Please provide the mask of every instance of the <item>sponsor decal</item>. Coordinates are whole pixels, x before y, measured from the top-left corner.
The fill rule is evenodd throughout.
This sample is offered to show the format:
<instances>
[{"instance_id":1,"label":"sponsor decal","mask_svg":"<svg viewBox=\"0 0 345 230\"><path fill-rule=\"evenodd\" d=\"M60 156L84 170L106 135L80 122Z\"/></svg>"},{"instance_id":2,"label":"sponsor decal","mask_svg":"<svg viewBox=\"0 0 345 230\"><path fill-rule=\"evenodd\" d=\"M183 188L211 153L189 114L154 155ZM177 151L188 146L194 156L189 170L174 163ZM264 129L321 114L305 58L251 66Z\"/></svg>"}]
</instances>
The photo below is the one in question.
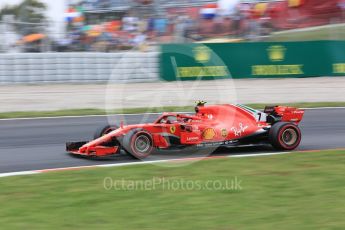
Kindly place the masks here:
<instances>
[{"instance_id":1,"label":"sponsor decal","mask_svg":"<svg viewBox=\"0 0 345 230\"><path fill-rule=\"evenodd\" d=\"M231 129L236 137L238 137L242 136L242 134L246 131L244 130L248 129L248 125L245 126L241 123L239 123L238 127L232 127Z\"/></svg>"},{"instance_id":2,"label":"sponsor decal","mask_svg":"<svg viewBox=\"0 0 345 230\"><path fill-rule=\"evenodd\" d=\"M216 134L214 130L215 129L209 128L208 128L204 130L202 136L204 137L202 138L206 140L210 140L214 139L214 138Z\"/></svg>"},{"instance_id":3,"label":"sponsor decal","mask_svg":"<svg viewBox=\"0 0 345 230\"><path fill-rule=\"evenodd\" d=\"M224 127L221 131L221 134L223 138L226 138L228 136L228 132Z\"/></svg>"},{"instance_id":4,"label":"sponsor decal","mask_svg":"<svg viewBox=\"0 0 345 230\"><path fill-rule=\"evenodd\" d=\"M252 68L252 75L256 76L260 76L260 75L264 76L281 75L300 75L304 74L304 70L303 69L304 65L300 64L293 64L281 65L277 64L279 65L254 65L250 68ZM271 62L281 62L285 60L286 54L287 49L284 46L280 45L272 45L274 46L270 46L267 50L268 57Z\"/></svg>"},{"instance_id":5,"label":"sponsor decal","mask_svg":"<svg viewBox=\"0 0 345 230\"><path fill-rule=\"evenodd\" d=\"M197 144L197 147L211 147L223 145L236 145L238 142L238 140L231 140L227 141L217 142L205 143Z\"/></svg>"},{"instance_id":6,"label":"sponsor decal","mask_svg":"<svg viewBox=\"0 0 345 230\"><path fill-rule=\"evenodd\" d=\"M176 127L175 126L171 126L170 129L170 131L173 135L176 131Z\"/></svg>"},{"instance_id":7,"label":"sponsor decal","mask_svg":"<svg viewBox=\"0 0 345 230\"><path fill-rule=\"evenodd\" d=\"M256 65L252 66L252 75L256 76L257 75L267 75L265 76L274 75L299 75L304 74L303 67L303 65Z\"/></svg>"},{"instance_id":8,"label":"sponsor decal","mask_svg":"<svg viewBox=\"0 0 345 230\"><path fill-rule=\"evenodd\" d=\"M206 77L218 77L222 78L226 77L230 75L229 72L228 67L224 65L209 65L212 58L212 54L213 52L210 48L203 45L204 46L198 46L193 49L194 59L196 63L194 64L202 64L202 66L192 66L178 67L176 66L178 72L178 76L181 78L185 78Z\"/></svg>"},{"instance_id":9,"label":"sponsor decal","mask_svg":"<svg viewBox=\"0 0 345 230\"><path fill-rule=\"evenodd\" d=\"M286 48L284 46L280 45L275 45L271 46L267 49L269 58L272 62L283 61L285 58Z\"/></svg>"},{"instance_id":10,"label":"sponsor decal","mask_svg":"<svg viewBox=\"0 0 345 230\"><path fill-rule=\"evenodd\" d=\"M229 72L227 67L225 66L198 66L194 67L177 67L179 75L181 78L198 77L225 77L229 75Z\"/></svg>"},{"instance_id":11,"label":"sponsor decal","mask_svg":"<svg viewBox=\"0 0 345 230\"><path fill-rule=\"evenodd\" d=\"M187 141L197 141L200 139L197 137L187 137Z\"/></svg>"},{"instance_id":12,"label":"sponsor decal","mask_svg":"<svg viewBox=\"0 0 345 230\"><path fill-rule=\"evenodd\" d=\"M333 64L333 73L336 74L344 74L345 72L345 63L335 63L337 64Z\"/></svg>"},{"instance_id":13,"label":"sponsor decal","mask_svg":"<svg viewBox=\"0 0 345 230\"><path fill-rule=\"evenodd\" d=\"M197 46L199 47L195 47L193 51L194 53L194 57L197 62L202 63L208 63L211 58L211 51L208 47L202 46Z\"/></svg>"}]
</instances>

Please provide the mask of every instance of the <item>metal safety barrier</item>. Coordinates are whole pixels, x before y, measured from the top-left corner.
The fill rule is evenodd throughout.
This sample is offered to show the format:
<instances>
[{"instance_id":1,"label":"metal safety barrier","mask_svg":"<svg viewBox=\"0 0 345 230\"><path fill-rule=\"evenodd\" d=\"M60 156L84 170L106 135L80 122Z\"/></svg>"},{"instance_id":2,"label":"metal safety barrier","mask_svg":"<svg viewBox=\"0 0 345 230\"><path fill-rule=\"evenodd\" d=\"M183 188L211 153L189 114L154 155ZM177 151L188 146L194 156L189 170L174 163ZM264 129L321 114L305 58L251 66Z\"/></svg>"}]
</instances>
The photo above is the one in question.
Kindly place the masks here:
<instances>
[{"instance_id":1,"label":"metal safety barrier","mask_svg":"<svg viewBox=\"0 0 345 230\"><path fill-rule=\"evenodd\" d=\"M0 84L17 83L33 83L56 82L78 82L82 83L111 81L114 82L142 82L157 81L159 78L159 52L135 52L134 51L119 53L16 53L0 54Z\"/></svg>"}]
</instances>

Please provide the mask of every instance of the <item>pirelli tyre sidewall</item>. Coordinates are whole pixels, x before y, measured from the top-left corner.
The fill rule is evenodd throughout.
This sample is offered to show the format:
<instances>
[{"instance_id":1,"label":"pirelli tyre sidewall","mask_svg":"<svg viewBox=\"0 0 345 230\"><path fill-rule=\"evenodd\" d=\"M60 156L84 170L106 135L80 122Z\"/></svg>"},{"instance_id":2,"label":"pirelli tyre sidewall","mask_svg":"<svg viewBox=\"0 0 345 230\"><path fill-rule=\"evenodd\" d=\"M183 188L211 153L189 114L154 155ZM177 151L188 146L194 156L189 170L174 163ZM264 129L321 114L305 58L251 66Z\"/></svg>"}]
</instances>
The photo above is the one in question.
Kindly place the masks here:
<instances>
[{"instance_id":1,"label":"pirelli tyre sidewall","mask_svg":"<svg viewBox=\"0 0 345 230\"><path fill-rule=\"evenodd\" d=\"M150 156L154 149L153 146L153 139L151 134L145 130L141 129L134 129L127 133L123 139L122 144L123 149L128 153L135 158L139 159L143 159L149 156Z\"/></svg>"},{"instance_id":2,"label":"pirelli tyre sidewall","mask_svg":"<svg viewBox=\"0 0 345 230\"><path fill-rule=\"evenodd\" d=\"M115 126L105 125L104 125L100 127L95 131L94 135L94 139L97 139L119 128Z\"/></svg>"},{"instance_id":3,"label":"pirelli tyre sidewall","mask_svg":"<svg viewBox=\"0 0 345 230\"><path fill-rule=\"evenodd\" d=\"M285 122L278 122L271 127L269 134L269 141L270 143L275 149L280 150L288 150L288 151L296 149L299 145L301 141L301 132L298 126L293 123Z\"/></svg>"}]
</instances>

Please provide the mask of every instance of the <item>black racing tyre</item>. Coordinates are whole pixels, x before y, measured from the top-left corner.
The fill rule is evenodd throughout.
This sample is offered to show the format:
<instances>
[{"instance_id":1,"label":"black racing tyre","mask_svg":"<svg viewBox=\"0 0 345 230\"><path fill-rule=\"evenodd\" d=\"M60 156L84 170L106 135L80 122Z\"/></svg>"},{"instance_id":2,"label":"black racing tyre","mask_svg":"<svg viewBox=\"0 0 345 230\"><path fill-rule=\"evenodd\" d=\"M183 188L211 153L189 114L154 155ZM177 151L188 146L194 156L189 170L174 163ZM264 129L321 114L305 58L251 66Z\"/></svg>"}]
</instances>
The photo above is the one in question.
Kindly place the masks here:
<instances>
[{"instance_id":1,"label":"black racing tyre","mask_svg":"<svg viewBox=\"0 0 345 230\"><path fill-rule=\"evenodd\" d=\"M134 129L127 133L123 139L122 144L123 149L128 153L135 158L139 159L143 159L149 156L153 151L154 150L153 145L153 139L150 133L142 129Z\"/></svg>"},{"instance_id":2,"label":"black racing tyre","mask_svg":"<svg viewBox=\"0 0 345 230\"><path fill-rule=\"evenodd\" d=\"M106 126L102 126L98 128L94 134L94 139L97 139L119 128L115 126L105 125Z\"/></svg>"},{"instance_id":3,"label":"black racing tyre","mask_svg":"<svg viewBox=\"0 0 345 230\"><path fill-rule=\"evenodd\" d=\"M269 134L269 141L274 148L278 150L288 150L288 151L296 149L299 145L301 141L301 132L298 126L293 123L285 122L278 122L271 127Z\"/></svg>"}]
</instances>

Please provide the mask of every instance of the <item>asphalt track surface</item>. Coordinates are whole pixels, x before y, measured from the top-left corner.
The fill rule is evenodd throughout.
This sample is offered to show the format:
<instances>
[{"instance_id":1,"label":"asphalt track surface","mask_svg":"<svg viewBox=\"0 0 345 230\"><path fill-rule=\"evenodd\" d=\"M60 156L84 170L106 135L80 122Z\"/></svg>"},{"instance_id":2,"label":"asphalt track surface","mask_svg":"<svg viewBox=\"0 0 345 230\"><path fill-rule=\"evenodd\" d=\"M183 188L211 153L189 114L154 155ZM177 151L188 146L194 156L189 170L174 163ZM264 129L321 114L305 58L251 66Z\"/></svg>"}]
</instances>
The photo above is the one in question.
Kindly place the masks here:
<instances>
[{"instance_id":1,"label":"asphalt track surface","mask_svg":"<svg viewBox=\"0 0 345 230\"><path fill-rule=\"evenodd\" d=\"M25 119L13 120L0 120L0 173L57 168L106 164L113 164L136 161L129 156L123 155L116 156L103 159L93 160L77 157L73 157L65 152L65 142L70 141L90 140L96 128L107 123L107 117L80 117L76 118ZM341 148L345 148L345 108L327 109L307 110L304 119L300 125L303 137L301 144L297 151L333 149ZM257 154L271 152L275 152L269 147L243 147L241 148L229 148L217 151L212 155L249 154ZM158 157L154 156L153 160L158 159L180 158L191 157L191 155L181 154L172 155L164 154ZM131 115L126 117L127 123L136 123L142 120L142 115ZM158 115L150 115L149 120L154 119Z\"/></svg>"}]
</instances>

